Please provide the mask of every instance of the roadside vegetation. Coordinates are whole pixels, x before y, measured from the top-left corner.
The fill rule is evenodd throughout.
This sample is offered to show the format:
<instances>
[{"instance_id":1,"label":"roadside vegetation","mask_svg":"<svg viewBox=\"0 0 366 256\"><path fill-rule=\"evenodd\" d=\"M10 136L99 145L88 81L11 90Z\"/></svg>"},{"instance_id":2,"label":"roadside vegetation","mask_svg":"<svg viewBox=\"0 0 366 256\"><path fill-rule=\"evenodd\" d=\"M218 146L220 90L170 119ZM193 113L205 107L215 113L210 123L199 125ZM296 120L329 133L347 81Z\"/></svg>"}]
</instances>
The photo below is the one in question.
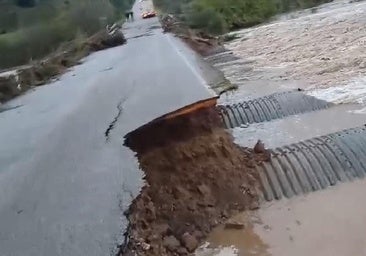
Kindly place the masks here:
<instances>
[{"instance_id":1,"label":"roadside vegetation","mask_svg":"<svg viewBox=\"0 0 366 256\"><path fill-rule=\"evenodd\" d=\"M0 0L0 69L2 69L25 64L32 60L41 58L61 48L66 44L68 45L72 42L79 43L102 29L109 23L122 19L122 13L132 5L133 0L29 0Z\"/></svg>"},{"instance_id":2,"label":"roadside vegetation","mask_svg":"<svg viewBox=\"0 0 366 256\"><path fill-rule=\"evenodd\" d=\"M163 12L176 15L193 29L198 29L208 33L216 35L224 33L231 30L248 27L259 24L266 21L274 15L290 11L305 8L310 8L323 3L333 1L331 0L239 0L154 0L154 5Z\"/></svg>"}]
</instances>

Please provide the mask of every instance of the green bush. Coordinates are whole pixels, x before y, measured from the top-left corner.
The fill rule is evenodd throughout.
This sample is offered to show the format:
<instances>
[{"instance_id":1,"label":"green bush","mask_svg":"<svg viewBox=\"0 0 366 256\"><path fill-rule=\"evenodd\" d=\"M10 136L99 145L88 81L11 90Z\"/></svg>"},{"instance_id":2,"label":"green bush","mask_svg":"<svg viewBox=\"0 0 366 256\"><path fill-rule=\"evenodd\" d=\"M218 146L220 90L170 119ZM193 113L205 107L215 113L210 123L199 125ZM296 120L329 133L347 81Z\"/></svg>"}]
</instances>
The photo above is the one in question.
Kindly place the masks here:
<instances>
[{"instance_id":1,"label":"green bush","mask_svg":"<svg viewBox=\"0 0 366 256\"><path fill-rule=\"evenodd\" d=\"M226 32L226 25L224 17L220 13L216 12L214 8L211 7L207 8L201 4L197 2L190 5L186 6L185 11L185 19L190 27L197 29L201 29L209 33L217 35Z\"/></svg>"},{"instance_id":2,"label":"green bush","mask_svg":"<svg viewBox=\"0 0 366 256\"><path fill-rule=\"evenodd\" d=\"M262 22L277 13L277 8L274 0L243 0L239 1L235 0L193 0L184 4L182 0L182 6L183 18L187 23L190 26L195 29L199 29L214 34L221 34L229 29L241 28L251 26ZM154 0L159 2L159 4L163 4L165 0ZM168 10L172 8L172 7L164 9ZM172 3L169 4L171 7Z\"/></svg>"},{"instance_id":3,"label":"green bush","mask_svg":"<svg viewBox=\"0 0 366 256\"><path fill-rule=\"evenodd\" d=\"M13 33L0 36L0 68L5 68L26 63L30 60L42 57L58 47L59 43L72 39L76 32L61 23L54 22L49 24L39 24L35 26L20 30Z\"/></svg>"},{"instance_id":4,"label":"green bush","mask_svg":"<svg viewBox=\"0 0 366 256\"><path fill-rule=\"evenodd\" d=\"M0 15L0 34L1 34L13 31L17 28L18 24L18 20L17 15L15 12L12 12L8 11L10 12L5 12L1 14Z\"/></svg>"},{"instance_id":5,"label":"green bush","mask_svg":"<svg viewBox=\"0 0 366 256\"><path fill-rule=\"evenodd\" d=\"M18 26L19 28L23 28L39 24L40 23L46 23L54 19L59 13L59 9L55 6L51 5L47 4L49 5L44 5L38 6L35 8L17 9Z\"/></svg>"},{"instance_id":6,"label":"green bush","mask_svg":"<svg viewBox=\"0 0 366 256\"><path fill-rule=\"evenodd\" d=\"M102 18L106 18L106 22L110 22L116 18L115 14L115 10L113 6L109 1L101 0L86 0L82 1L72 3L67 12L65 19L71 23L71 25L76 27L83 31L87 34L90 35L96 32L102 28L104 24Z\"/></svg>"},{"instance_id":7,"label":"green bush","mask_svg":"<svg viewBox=\"0 0 366 256\"><path fill-rule=\"evenodd\" d=\"M306 8L313 7L322 3L333 1L331 0L154 0L155 5L160 9L165 12L176 14L184 13L177 16L180 17L193 28L200 29L204 31L209 31L214 34L221 33L227 29L231 30L241 28L252 26L264 22L274 15L280 13L302 8Z\"/></svg>"},{"instance_id":8,"label":"green bush","mask_svg":"<svg viewBox=\"0 0 366 256\"><path fill-rule=\"evenodd\" d=\"M194 2L200 6L203 11L207 8L211 8L222 17L225 21L226 26L230 29L234 29L238 28L251 26L259 23L264 21L276 13L277 9L273 0L243 0L239 1L235 0L195 0Z\"/></svg>"},{"instance_id":9,"label":"green bush","mask_svg":"<svg viewBox=\"0 0 366 256\"><path fill-rule=\"evenodd\" d=\"M154 4L157 8L162 10L163 12L175 14L181 14L182 12L182 7L186 4L190 3L192 1L188 0L154 0Z\"/></svg>"},{"instance_id":10,"label":"green bush","mask_svg":"<svg viewBox=\"0 0 366 256\"><path fill-rule=\"evenodd\" d=\"M5 68L25 63L25 60L27 60L26 51L25 53L26 45L25 38L21 33L17 32L7 34L3 35L0 36L0 68Z\"/></svg>"}]
</instances>

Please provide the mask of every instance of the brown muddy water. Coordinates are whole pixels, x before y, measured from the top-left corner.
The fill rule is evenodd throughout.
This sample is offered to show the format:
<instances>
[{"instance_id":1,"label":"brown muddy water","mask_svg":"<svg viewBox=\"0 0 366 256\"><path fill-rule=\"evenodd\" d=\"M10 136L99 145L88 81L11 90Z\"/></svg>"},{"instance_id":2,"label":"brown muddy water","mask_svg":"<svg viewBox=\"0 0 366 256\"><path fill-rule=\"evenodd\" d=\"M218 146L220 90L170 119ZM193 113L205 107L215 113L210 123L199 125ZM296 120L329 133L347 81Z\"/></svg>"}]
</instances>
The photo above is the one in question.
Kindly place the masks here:
<instances>
[{"instance_id":1,"label":"brown muddy water","mask_svg":"<svg viewBox=\"0 0 366 256\"><path fill-rule=\"evenodd\" d=\"M366 255L366 240L365 236L366 224L366 207L362 203L366 190L366 180L359 180L352 183L347 183L325 190L299 197L272 203L266 203L258 211L236 215L250 224L242 230L226 230L222 227L215 229L211 234L206 245L202 246L197 252L195 256L265 256L269 255L276 256L329 256Z\"/></svg>"},{"instance_id":2,"label":"brown muddy water","mask_svg":"<svg viewBox=\"0 0 366 256\"><path fill-rule=\"evenodd\" d=\"M218 248L222 248L218 250L216 249L216 254L214 249L211 248L211 255L218 255L227 256L231 255L246 256L268 256L270 255L268 251L269 246L264 243L258 235L254 232L253 227L253 223L260 223L260 221L254 214L246 212L238 215L231 219L231 221L244 224L244 229L229 229L222 225L213 230L208 239L209 246L203 247L201 248L202 252L195 255L199 256L208 255L203 253L205 251L210 251L209 247Z\"/></svg>"},{"instance_id":3,"label":"brown muddy water","mask_svg":"<svg viewBox=\"0 0 366 256\"><path fill-rule=\"evenodd\" d=\"M366 18L366 1L355 2L343 0L336 1L323 5L312 11L304 11L282 16L268 24L235 32L239 38L227 44L226 48L237 57L234 61L215 64L233 84L238 85L238 90L222 95L218 103L232 104L268 95L275 92L292 90L298 88L304 89L306 93L316 97L339 105L326 110L291 116L286 118L232 129L232 134L237 144L251 147L261 138L269 148L285 145L318 136L365 124L366 82L365 62ZM240 230L226 229L221 225L213 230L206 241L196 252L196 256L300 256L304 255L325 256L366 255L366 207L361 203L366 192L366 181L362 180L329 188L329 189L286 200L262 204L259 210L240 214L235 217L245 224L245 228Z\"/></svg>"}]
</instances>

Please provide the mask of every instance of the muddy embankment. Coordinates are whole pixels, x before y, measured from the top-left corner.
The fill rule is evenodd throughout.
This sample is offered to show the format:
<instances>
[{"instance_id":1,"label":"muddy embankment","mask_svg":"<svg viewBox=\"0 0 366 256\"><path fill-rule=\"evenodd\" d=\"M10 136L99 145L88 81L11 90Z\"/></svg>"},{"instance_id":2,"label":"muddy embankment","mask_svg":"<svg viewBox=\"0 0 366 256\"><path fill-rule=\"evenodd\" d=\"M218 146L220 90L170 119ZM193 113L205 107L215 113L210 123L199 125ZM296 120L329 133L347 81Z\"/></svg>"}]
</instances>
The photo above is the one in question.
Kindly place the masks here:
<instances>
[{"instance_id":1,"label":"muddy embankment","mask_svg":"<svg viewBox=\"0 0 366 256\"><path fill-rule=\"evenodd\" d=\"M198 109L183 111L158 119L134 131L126 136L125 144L135 151L141 167L145 174L145 185L140 194L133 202L126 215L130 223L127 242L122 248L120 255L187 255L193 252L212 229L239 211L258 208L258 196L259 186L257 174L254 169L254 164L264 160L265 156L261 154L254 154L253 150L240 147L233 143L233 138L225 129L215 106L202 106Z\"/></svg>"},{"instance_id":2,"label":"muddy embankment","mask_svg":"<svg viewBox=\"0 0 366 256\"><path fill-rule=\"evenodd\" d=\"M166 14L159 18L163 29L165 33L167 32L172 33L183 40L186 44L199 54L203 56L207 56L224 50L224 47L222 45L222 38L213 36L198 30L195 30L188 27L188 25L181 21L173 15L169 14Z\"/></svg>"},{"instance_id":3,"label":"muddy embankment","mask_svg":"<svg viewBox=\"0 0 366 256\"><path fill-rule=\"evenodd\" d=\"M83 42L73 42L42 60L34 62L13 72L0 73L0 104L13 98L20 95L30 89L44 84L48 82L64 72L69 68L80 63L80 60L93 52L120 45L125 43L126 39L120 30L118 30L113 32L101 31Z\"/></svg>"},{"instance_id":4,"label":"muddy embankment","mask_svg":"<svg viewBox=\"0 0 366 256\"><path fill-rule=\"evenodd\" d=\"M227 40L226 36L216 37L208 34L201 31L192 29L182 22L176 17L173 15L167 14L160 17L160 21L163 29L165 33L171 33L178 37L191 49L198 55L201 57L208 57L226 51L223 43ZM217 68L205 62L204 67L202 70L206 70L206 73L212 74L205 78L210 87L214 90L217 95L220 95L228 91L234 90L238 88L236 84L231 83L225 76L223 72Z\"/></svg>"}]
</instances>

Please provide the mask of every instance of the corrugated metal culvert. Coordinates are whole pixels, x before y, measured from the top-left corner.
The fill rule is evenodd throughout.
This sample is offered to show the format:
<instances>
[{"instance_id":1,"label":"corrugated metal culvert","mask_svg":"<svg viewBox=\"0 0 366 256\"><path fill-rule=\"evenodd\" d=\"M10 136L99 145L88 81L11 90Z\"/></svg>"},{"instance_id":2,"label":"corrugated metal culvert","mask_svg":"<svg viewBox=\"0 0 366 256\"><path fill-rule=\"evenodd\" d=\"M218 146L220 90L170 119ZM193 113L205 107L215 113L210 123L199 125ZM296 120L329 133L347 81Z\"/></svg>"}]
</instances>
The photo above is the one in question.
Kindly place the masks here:
<instances>
[{"instance_id":1,"label":"corrugated metal culvert","mask_svg":"<svg viewBox=\"0 0 366 256\"><path fill-rule=\"evenodd\" d=\"M309 192L327 188L340 182L350 181L356 178L363 178L366 173L366 126L347 130L319 137L271 150L272 155L270 162L266 162L256 167L260 175L263 187L264 198L268 201L285 197L289 198L295 195L305 194Z\"/></svg>"},{"instance_id":2,"label":"corrugated metal culvert","mask_svg":"<svg viewBox=\"0 0 366 256\"><path fill-rule=\"evenodd\" d=\"M318 110L328 108L334 104L316 98L312 96L307 95L300 91L296 90L297 91L291 91L272 94L271 95L231 105L219 105L218 109L222 118L226 128L232 128L247 124L264 122L289 116Z\"/></svg>"}]
</instances>

